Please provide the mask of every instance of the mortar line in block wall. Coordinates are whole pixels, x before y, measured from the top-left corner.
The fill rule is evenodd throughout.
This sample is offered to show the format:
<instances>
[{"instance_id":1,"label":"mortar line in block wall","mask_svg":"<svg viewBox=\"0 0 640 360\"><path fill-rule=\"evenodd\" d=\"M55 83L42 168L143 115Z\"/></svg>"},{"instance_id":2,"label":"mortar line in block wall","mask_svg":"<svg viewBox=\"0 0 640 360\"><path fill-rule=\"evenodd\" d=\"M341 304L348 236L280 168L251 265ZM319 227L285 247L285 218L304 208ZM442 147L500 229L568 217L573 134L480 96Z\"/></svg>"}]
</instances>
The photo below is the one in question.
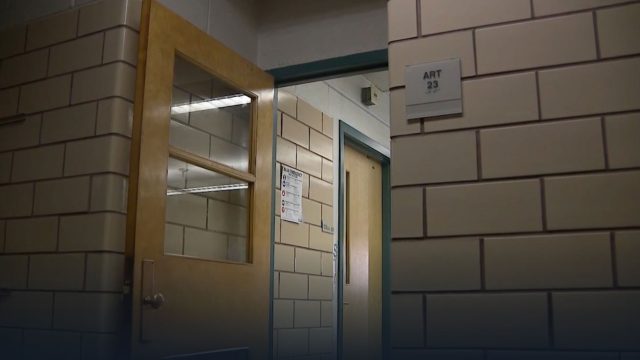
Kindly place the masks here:
<instances>
[{"instance_id":1,"label":"mortar line in block wall","mask_svg":"<svg viewBox=\"0 0 640 360\"><path fill-rule=\"evenodd\" d=\"M502 76L530 73L536 71L555 70L583 65L595 65L622 60L633 59L640 59L640 54L636 53L628 54L609 57L602 59L596 59L564 63L532 67L511 70L507 70L488 73L462 76L463 83L465 81L477 80ZM404 89L406 87L404 83L399 85L390 86L389 91Z\"/></svg>"},{"instance_id":2,"label":"mortar line in block wall","mask_svg":"<svg viewBox=\"0 0 640 360\"><path fill-rule=\"evenodd\" d=\"M428 330L427 323L428 319L427 318L427 299L426 294L423 294L421 298L422 300L422 316L423 338L423 347L427 347L428 345Z\"/></svg>"},{"instance_id":3,"label":"mortar line in block wall","mask_svg":"<svg viewBox=\"0 0 640 360\"><path fill-rule=\"evenodd\" d=\"M4 217L0 219L1 220L9 221L12 220L25 220L42 218L56 216L63 216L68 217L78 215L86 215L105 214L126 215L126 212L122 211L106 210L98 210L96 211L78 211L68 212L46 213L29 215L10 217Z\"/></svg>"},{"instance_id":4,"label":"mortar line in block wall","mask_svg":"<svg viewBox=\"0 0 640 360\"><path fill-rule=\"evenodd\" d=\"M295 310L295 299L292 299L292 308L293 306L292 313L292 328L295 328L296 311ZM286 298L279 298L279 300L283 300Z\"/></svg>"},{"instance_id":5,"label":"mortar line in block wall","mask_svg":"<svg viewBox=\"0 0 640 360\"><path fill-rule=\"evenodd\" d=\"M485 240L482 236L479 240L479 258L480 264L479 262L480 272L480 282L481 288L482 290L486 290L486 276L485 255Z\"/></svg>"},{"instance_id":6,"label":"mortar line in block wall","mask_svg":"<svg viewBox=\"0 0 640 360\"><path fill-rule=\"evenodd\" d=\"M408 137L438 134L442 134L475 130L487 130L525 125L533 125L575 120L584 120L596 117L624 115L629 114L634 114L640 112L640 108L620 111L615 111L603 113L588 114L576 116L561 117L544 119L539 119L520 121L507 123L486 125L473 127L462 127L449 129L426 131L422 129L420 133L402 134L391 136L391 139L407 138Z\"/></svg>"},{"instance_id":7,"label":"mortar line in block wall","mask_svg":"<svg viewBox=\"0 0 640 360\"><path fill-rule=\"evenodd\" d=\"M56 291L53 291L52 293L52 297L51 316L51 320L50 327L51 329L55 329L55 322L54 324L55 316L55 311L56 295Z\"/></svg>"},{"instance_id":8,"label":"mortar line in block wall","mask_svg":"<svg viewBox=\"0 0 640 360\"><path fill-rule=\"evenodd\" d=\"M26 26L25 24L24 40L21 53L15 55L18 55L23 54L27 52L27 48L29 31L31 27L32 26ZM2 59L3 61L11 57L7 57L3 59Z\"/></svg>"},{"instance_id":9,"label":"mortar line in block wall","mask_svg":"<svg viewBox=\"0 0 640 360\"><path fill-rule=\"evenodd\" d=\"M18 95L15 108L15 114L19 114L20 112L20 108L19 108L22 98L22 86L19 86L18 89Z\"/></svg>"},{"instance_id":10,"label":"mortar line in block wall","mask_svg":"<svg viewBox=\"0 0 640 360\"><path fill-rule=\"evenodd\" d=\"M477 53L476 34L476 29L473 29L472 32L472 46L473 50L474 68L474 74L478 74L478 58Z\"/></svg>"},{"instance_id":11,"label":"mortar line in block wall","mask_svg":"<svg viewBox=\"0 0 640 360\"><path fill-rule=\"evenodd\" d=\"M25 358L25 336L24 332L25 332L23 328L18 328L20 335L20 353L21 359Z\"/></svg>"},{"instance_id":12,"label":"mortar line in block wall","mask_svg":"<svg viewBox=\"0 0 640 360\"><path fill-rule=\"evenodd\" d=\"M87 71L115 64L124 64L134 69L135 71L136 67L135 66L125 61L121 60L115 60L102 64L102 63L85 67L76 69L62 73L57 74L43 78L18 83L3 87L0 87L0 90L5 90L17 87L21 87L48 80L56 78L63 77L81 72ZM76 105L81 103L70 103L70 105ZM73 76L71 82L71 88L73 85ZM57 108L69 107L68 106L62 106ZM130 102L133 100L124 98ZM90 101L95 101L99 99L94 99ZM48 109L44 111L52 111Z\"/></svg>"},{"instance_id":13,"label":"mortar line in block wall","mask_svg":"<svg viewBox=\"0 0 640 360\"><path fill-rule=\"evenodd\" d=\"M612 270L613 286L615 287L619 287L618 275L617 268L617 261L616 240L616 236L614 231L610 232L610 242L611 260Z\"/></svg>"},{"instance_id":14,"label":"mortar line in block wall","mask_svg":"<svg viewBox=\"0 0 640 360\"><path fill-rule=\"evenodd\" d=\"M100 104L101 100L96 100L95 103L94 122L94 133L93 131L94 136L91 138L95 137L105 135L105 134L98 135L98 115L100 107ZM110 129L112 126L111 124ZM126 137L129 139L131 138Z\"/></svg>"},{"instance_id":15,"label":"mortar line in block wall","mask_svg":"<svg viewBox=\"0 0 640 360\"><path fill-rule=\"evenodd\" d=\"M493 23L474 26L456 28L451 30L439 31L426 34L418 33L418 38L424 38L472 30L481 30L489 28L510 25L535 21L553 18L559 18L567 16L613 8L628 6L638 2L638 0L629 0L629 1L622 3L611 4L603 6L597 6L589 8L569 11L539 16L530 17L512 20L495 22ZM409 40L415 40L415 38L403 39L393 40L388 42L389 45ZM420 20L420 13L418 13L418 17Z\"/></svg>"},{"instance_id":16,"label":"mortar line in block wall","mask_svg":"<svg viewBox=\"0 0 640 360\"><path fill-rule=\"evenodd\" d=\"M548 226L546 210L546 199L545 184L545 180L544 178L540 178L539 183L540 181L540 186L541 208L542 229L545 233L548 229Z\"/></svg>"},{"instance_id":17,"label":"mortar line in block wall","mask_svg":"<svg viewBox=\"0 0 640 360\"><path fill-rule=\"evenodd\" d=\"M542 178L551 178L582 175L615 174L636 172L636 171L640 170L640 166L634 167L615 169L599 169L579 171L550 173L549 174L527 175L505 177L487 178L476 180L466 180L432 183L419 183L411 184L393 185L392 189L408 188L415 187L421 187L434 188L458 185L486 184L516 180L536 180Z\"/></svg>"},{"instance_id":18,"label":"mortar line in block wall","mask_svg":"<svg viewBox=\"0 0 640 360\"><path fill-rule=\"evenodd\" d=\"M60 249L60 245L61 223L61 216L57 216L57 222L56 241L56 247L55 252L58 253Z\"/></svg>"},{"instance_id":19,"label":"mortar line in block wall","mask_svg":"<svg viewBox=\"0 0 640 360\"><path fill-rule=\"evenodd\" d=\"M7 236L7 222L3 220L4 222L3 233L3 237L4 241L3 243L2 250L3 256L5 252L6 254L6 246L7 240L6 242Z\"/></svg>"},{"instance_id":20,"label":"mortar line in block wall","mask_svg":"<svg viewBox=\"0 0 640 360\"><path fill-rule=\"evenodd\" d=\"M13 220L20 220L35 219L47 217L58 216L63 216L67 217L77 215L86 215L105 214L126 215L126 212L122 211L106 210L99 210L95 211L78 211L58 213L50 213L29 215L13 217L5 217L1 219L6 221Z\"/></svg>"},{"instance_id":21,"label":"mortar line in block wall","mask_svg":"<svg viewBox=\"0 0 640 360\"><path fill-rule=\"evenodd\" d=\"M633 230L640 230L640 226L629 226L625 227L618 227L592 228L570 229L539 231L523 231L519 232L497 233L473 234L456 234L426 237L422 238L410 237L395 237L392 241L430 241L464 237L486 237L496 238L520 236L524 237L527 236L553 235L570 234L587 234L597 232L624 231Z\"/></svg>"},{"instance_id":22,"label":"mortar line in block wall","mask_svg":"<svg viewBox=\"0 0 640 360\"><path fill-rule=\"evenodd\" d=\"M69 107L72 105L72 101L73 97L72 98L73 93L74 81L74 77L75 73L72 73L70 78L70 82L68 100L68 105L65 107ZM44 117L43 115L42 117Z\"/></svg>"},{"instance_id":23,"label":"mortar line in block wall","mask_svg":"<svg viewBox=\"0 0 640 360\"><path fill-rule=\"evenodd\" d=\"M555 345L554 322L553 301L551 292L547 292L547 307L548 337L549 347L554 349Z\"/></svg>"},{"instance_id":24,"label":"mortar line in block wall","mask_svg":"<svg viewBox=\"0 0 640 360\"><path fill-rule=\"evenodd\" d=\"M306 351L308 355L309 354L311 353L311 338L310 331L311 327L310 327L306 329L307 341L307 347ZM295 314L295 309L294 312Z\"/></svg>"},{"instance_id":25,"label":"mortar line in block wall","mask_svg":"<svg viewBox=\"0 0 640 360\"><path fill-rule=\"evenodd\" d=\"M601 117L600 119L601 123L601 127L602 139L604 161L605 167L606 169L610 169L610 160L608 148L607 135L606 122L605 117Z\"/></svg>"},{"instance_id":26,"label":"mortar line in block wall","mask_svg":"<svg viewBox=\"0 0 640 360\"><path fill-rule=\"evenodd\" d=\"M536 94L537 114L537 119L538 121L542 119L543 115L542 114L541 93L540 88L539 71L535 71L535 78Z\"/></svg>"},{"instance_id":27,"label":"mortar line in block wall","mask_svg":"<svg viewBox=\"0 0 640 360\"><path fill-rule=\"evenodd\" d=\"M483 180L482 164L482 160L481 141L480 130L476 130L475 132L476 144L476 154L477 176L477 180Z\"/></svg>"},{"instance_id":28,"label":"mortar line in block wall","mask_svg":"<svg viewBox=\"0 0 640 360\"><path fill-rule=\"evenodd\" d=\"M67 158L66 155L67 147L67 143L65 143L61 146L63 146L63 150L62 159L63 159L62 164L62 176L64 176L66 167L66 162Z\"/></svg>"},{"instance_id":29,"label":"mortar line in block wall","mask_svg":"<svg viewBox=\"0 0 640 360\"><path fill-rule=\"evenodd\" d=\"M29 218L35 213L35 209L36 195L35 197L36 191L36 182L33 182L31 192L32 190L32 198L31 200L32 204L30 215L24 217Z\"/></svg>"},{"instance_id":30,"label":"mortar line in block wall","mask_svg":"<svg viewBox=\"0 0 640 360\"><path fill-rule=\"evenodd\" d=\"M89 178L89 189L88 193L87 210L85 211L89 212L92 208L92 203L93 185L93 180L94 176L92 173L91 176Z\"/></svg>"},{"instance_id":31,"label":"mortar line in block wall","mask_svg":"<svg viewBox=\"0 0 640 360\"><path fill-rule=\"evenodd\" d=\"M81 39L87 38L96 35L96 34L109 32L109 31L122 28L130 30L139 36L139 30L127 25L123 24L119 24L103 29L84 34L81 36L76 36L72 38L57 42L38 47L33 48L28 50L26 48L27 39L26 39L28 31L30 27L28 25L25 34L25 47L21 52L5 57L0 60L6 60L36 52L48 48L50 48L68 43Z\"/></svg>"},{"instance_id":32,"label":"mortar line in block wall","mask_svg":"<svg viewBox=\"0 0 640 360\"><path fill-rule=\"evenodd\" d=\"M37 149L43 147L42 141L44 118L43 114L40 114L38 119L39 124L38 129L38 139L37 144L34 145L30 147L29 148L33 149ZM29 149L28 148L24 148L27 149Z\"/></svg>"},{"instance_id":33,"label":"mortar line in block wall","mask_svg":"<svg viewBox=\"0 0 640 360\"><path fill-rule=\"evenodd\" d=\"M48 48L47 49L47 58L46 62L45 79L48 78L49 78L50 72L51 53L51 47L50 47Z\"/></svg>"},{"instance_id":34,"label":"mortar line in block wall","mask_svg":"<svg viewBox=\"0 0 640 360\"><path fill-rule=\"evenodd\" d=\"M12 151L10 153L10 157L9 166L10 164L9 171L9 183L11 183L12 178L13 174L13 170L15 158L15 153L16 152Z\"/></svg>"},{"instance_id":35,"label":"mortar line in block wall","mask_svg":"<svg viewBox=\"0 0 640 360\"><path fill-rule=\"evenodd\" d=\"M102 46L101 50L100 63L103 64L104 64L105 55L106 41L106 31L102 33Z\"/></svg>"},{"instance_id":36,"label":"mortar line in block wall","mask_svg":"<svg viewBox=\"0 0 640 360\"><path fill-rule=\"evenodd\" d=\"M587 287L565 288L561 288L509 289L472 289L450 290L391 290L392 294L397 295L407 295L411 294L420 295L420 294L427 295L481 295L485 294L504 295L514 294L533 293L543 294L549 292L575 293L586 292L597 292L604 293L609 292L632 291L640 291L640 286L631 286L627 287Z\"/></svg>"},{"instance_id":37,"label":"mortar line in block wall","mask_svg":"<svg viewBox=\"0 0 640 360\"><path fill-rule=\"evenodd\" d=\"M417 32L417 38L420 38L422 35L422 28L421 9L421 0L416 0L416 22L417 28L416 26Z\"/></svg>"},{"instance_id":38,"label":"mortar line in block wall","mask_svg":"<svg viewBox=\"0 0 640 360\"><path fill-rule=\"evenodd\" d=\"M118 137L127 140L131 140L131 138L125 135L118 133L105 133L107 134L93 135L87 136L70 139L51 142L43 143L31 146L15 148L5 152L16 151L22 151L27 150L38 149L47 146L51 146L71 143L72 142L79 142L79 141L96 139L108 137ZM73 177L72 175L67 177ZM54 177L57 178L62 178L60 177Z\"/></svg>"},{"instance_id":39,"label":"mortar line in block wall","mask_svg":"<svg viewBox=\"0 0 640 360\"><path fill-rule=\"evenodd\" d=\"M423 237L427 237L428 235L427 211L427 209L426 188L422 187L422 213Z\"/></svg>"},{"instance_id":40,"label":"mortar line in block wall","mask_svg":"<svg viewBox=\"0 0 640 360\"><path fill-rule=\"evenodd\" d=\"M125 97L117 95L111 95L113 96L108 96L90 100L74 103L70 105L59 106L25 114L27 116L34 116L41 115L58 110L66 109L70 107L74 107L91 103L117 99L121 100L133 105L133 101ZM18 104L20 100L21 91L19 91L18 100ZM122 136L130 139L130 137L119 134ZM14 86L15 87L22 87L22 85ZM65 142L65 141L54 142L56 143ZM84 137L87 138L91 138L94 136ZM18 112L18 108L16 108L16 112ZM77 138L80 139L85 139L83 138ZM12 115L8 117L13 117Z\"/></svg>"},{"instance_id":41,"label":"mortar line in block wall","mask_svg":"<svg viewBox=\"0 0 640 360\"><path fill-rule=\"evenodd\" d=\"M80 332L82 333L79 333L80 341L80 349L85 349L84 342L85 344L85 339L84 332Z\"/></svg>"},{"instance_id":42,"label":"mortar line in block wall","mask_svg":"<svg viewBox=\"0 0 640 360\"><path fill-rule=\"evenodd\" d=\"M0 258L10 256L26 255L24 256L33 255L60 255L83 254L109 254L120 255L124 254L123 252L111 250L73 250L69 251L35 251L13 252L9 252L0 254Z\"/></svg>"},{"instance_id":43,"label":"mortar line in block wall","mask_svg":"<svg viewBox=\"0 0 640 360\"><path fill-rule=\"evenodd\" d=\"M593 10L592 13L593 26L594 32L596 56L598 60L602 58L600 45L599 32L597 20L597 11Z\"/></svg>"},{"instance_id":44,"label":"mortar line in block wall","mask_svg":"<svg viewBox=\"0 0 640 360\"><path fill-rule=\"evenodd\" d=\"M25 289L29 289L30 271L31 267L30 266L31 260L31 256L27 255L27 265L26 280ZM5 247L6 245L6 240L5 242ZM7 226L5 223L5 227Z\"/></svg>"},{"instance_id":45,"label":"mortar line in block wall","mask_svg":"<svg viewBox=\"0 0 640 360\"><path fill-rule=\"evenodd\" d=\"M66 290L46 288L43 289L39 288L34 288L30 289L9 289L14 292L27 293L36 293L49 292L53 292L61 294L93 294L114 295L123 295L122 291L108 291L86 290L78 289L70 290ZM102 332L96 331L95 333L104 333Z\"/></svg>"},{"instance_id":46,"label":"mortar line in block wall","mask_svg":"<svg viewBox=\"0 0 640 360\"><path fill-rule=\"evenodd\" d=\"M77 11L76 21L76 25L75 30L76 28L75 35L74 39L78 38L80 33L80 18L81 18L80 14L81 12L79 8ZM74 1L76 0L72 0Z\"/></svg>"},{"instance_id":47,"label":"mortar line in block wall","mask_svg":"<svg viewBox=\"0 0 640 360\"><path fill-rule=\"evenodd\" d=\"M530 0L529 2L530 6L530 19L533 18L535 18L535 13L534 0Z\"/></svg>"},{"instance_id":48,"label":"mortar line in block wall","mask_svg":"<svg viewBox=\"0 0 640 360\"><path fill-rule=\"evenodd\" d=\"M86 252L84 255L84 269L83 276L82 289L83 291L87 290L87 285L88 259L88 255Z\"/></svg>"}]
</instances>

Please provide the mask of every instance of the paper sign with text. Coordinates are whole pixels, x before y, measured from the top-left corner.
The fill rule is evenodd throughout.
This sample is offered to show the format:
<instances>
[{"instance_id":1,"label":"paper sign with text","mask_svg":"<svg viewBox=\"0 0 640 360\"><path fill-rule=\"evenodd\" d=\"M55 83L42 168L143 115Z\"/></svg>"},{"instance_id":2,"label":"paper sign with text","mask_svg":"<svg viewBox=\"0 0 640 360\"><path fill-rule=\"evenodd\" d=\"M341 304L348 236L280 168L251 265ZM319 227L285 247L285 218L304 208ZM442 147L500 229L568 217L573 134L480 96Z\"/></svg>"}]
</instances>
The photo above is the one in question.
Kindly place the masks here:
<instances>
[{"instance_id":1,"label":"paper sign with text","mask_svg":"<svg viewBox=\"0 0 640 360\"><path fill-rule=\"evenodd\" d=\"M281 185L281 219L292 222L299 223L303 222L302 204L303 172L283 166L282 168Z\"/></svg>"}]
</instances>

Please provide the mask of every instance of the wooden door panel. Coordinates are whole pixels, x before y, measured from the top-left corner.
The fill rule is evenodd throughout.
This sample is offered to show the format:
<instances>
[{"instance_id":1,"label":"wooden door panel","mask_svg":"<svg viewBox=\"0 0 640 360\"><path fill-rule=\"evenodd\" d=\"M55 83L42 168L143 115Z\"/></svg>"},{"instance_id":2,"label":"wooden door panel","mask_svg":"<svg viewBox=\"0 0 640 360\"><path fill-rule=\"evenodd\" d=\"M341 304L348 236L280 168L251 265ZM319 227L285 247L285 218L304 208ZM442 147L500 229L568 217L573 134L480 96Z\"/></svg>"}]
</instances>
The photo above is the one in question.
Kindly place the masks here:
<instances>
[{"instance_id":1,"label":"wooden door panel","mask_svg":"<svg viewBox=\"0 0 640 360\"><path fill-rule=\"evenodd\" d=\"M346 211L345 254L345 272L349 273L348 281L344 278L343 331L343 358L348 360L361 358L374 359L381 358L381 301L382 297L381 286L382 273L381 269L382 229L382 174L380 164L350 147L345 147L345 158L344 165L346 173L345 206Z\"/></svg>"},{"instance_id":2,"label":"wooden door panel","mask_svg":"<svg viewBox=\"0 0 640 360\"><path fill-rule=\"evenodd\" d=\"M249 359L267 359L269 351L269 317L271 200L273 79L254 65L154 1L144 1L133 136L128 225L128 252L132 265L132 349L134 358L158 359L179 356L232 356L220 350L243 347ZM228 127L208 129L211 124L194 121L175 110L183 104L190 115L208 109L243 107L250 120L244 134L227 138L217 131L227 131ZM174 69L184 63L226 85L202 91L192 87L189 100L176 104ZM244 236L244 249L235 249L235 255L222 256L218 253L204 254L195 241L225 241ZM201 177L187 177L181 186L167 173L172 171L170 158L180 162L184 171L211 171L209 182L203 183ZM204 151L195 138L177 142L171 126L179 126L209 135L209 151ZM214 210L210 202L226 197L228 205L243 208L247 214L247 220L243 222L223 211ZM195 209L173 207L176 196L203 199ZM182 243L166 246L168 224L179 228L182 233ZM246 184L242 202L229 200L230 185ZM236 146L247 153L240 157L212 149L211 143L221 144L220 149ZM229 105L229 91L248 97L251 103ZM154 301L159 293L163 294L164 302ZM236 221L234 228L222 226ZM206 236L187 236L189 232ZM179 86L187 86L181 79Z\"/></svg>"}]
</instances>

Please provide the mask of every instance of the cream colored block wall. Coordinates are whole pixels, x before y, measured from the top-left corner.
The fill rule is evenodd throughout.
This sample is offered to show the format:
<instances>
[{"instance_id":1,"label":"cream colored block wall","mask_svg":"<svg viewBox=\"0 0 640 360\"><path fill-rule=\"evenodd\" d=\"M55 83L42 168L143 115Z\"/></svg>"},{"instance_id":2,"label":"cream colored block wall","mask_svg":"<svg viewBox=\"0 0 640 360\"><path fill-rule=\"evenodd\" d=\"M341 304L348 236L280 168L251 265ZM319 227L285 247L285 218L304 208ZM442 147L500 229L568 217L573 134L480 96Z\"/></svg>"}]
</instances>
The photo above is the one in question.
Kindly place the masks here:
<instances>
[{"instance_id":1,"label":"cream colored block wall","mask_svg":"<svg viewBox=\"0 0 640 360\"><path fill-rule=\"evenodd\" d=\"M123 325L123 283L127 180L140 6L139 1L105 0L0 31L0 121L13 118L20 120L0 124L0 287L4 291L0 303L0 351L3 359L116 359L120 348L119 334Z\"/></svg>"},{"instance_id":2,"label":"cream colored block wall","mask_svg":"<svg viewBox=\"0 0 640 360\"><path fill-rule=\"evenodd\" d=\"M334 270L333 247L333 235L322 231L323 223L333 227L333 119L302 100L284 91L279 91L277 124L276 202L274 261L274 357L280 359L329 359L334 349L333 340L333 274ZM303 223L297 224L280 219L280 180L282 165L304 171L303 188Z\"/></svg>"},{"instance_id":3,"label":"cream colored block wall","mask_svg":"<svg viewBox=\"0 0 640 360\"><path fill-rule=\"evenodd\" d=\"M619 0L389 0L390 41L392 196L392 341L394 359L436 358L441 359L632 359L640 355L640 319L636 310L640 295L640 171L640 26L640 2ZM405 113L404 66L454 57L462 58L463 115L444 118L407 120Z\"/></svg>"}]
</instances>

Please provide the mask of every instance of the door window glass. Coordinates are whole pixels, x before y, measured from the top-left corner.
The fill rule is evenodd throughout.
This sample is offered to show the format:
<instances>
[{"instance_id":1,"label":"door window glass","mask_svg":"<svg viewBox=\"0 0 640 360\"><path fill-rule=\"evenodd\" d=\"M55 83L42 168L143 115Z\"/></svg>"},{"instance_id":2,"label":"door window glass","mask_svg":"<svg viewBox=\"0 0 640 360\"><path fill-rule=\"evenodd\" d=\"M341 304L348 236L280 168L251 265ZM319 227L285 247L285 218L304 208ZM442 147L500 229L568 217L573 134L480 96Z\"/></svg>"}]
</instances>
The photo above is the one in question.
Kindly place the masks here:
<instances>
[{"instance_id":1,"label":"door window glass","mask_svg":"<svg viewBox=\"0 0 640 360\"><path fill-rule=\"evenodd\" d=\"M176 56L172 94L169 141L171 155L168 160L167 169L166 219L164 248L165 254L212 260L247 262L249 258L250 230L250 202L253 179L251 161L252 98L236 89L180 56Z\"/></svg>"},{"instance_id":2,"label":"door window glass","mask_svg":"<svg viewBox=\"0 0 640 360\"><path fill-rule=\"evenodd\" d=\"M165 253L212 260L223 260L245 262L247 258L248 214L249 199L248 194L249 184L174 158L169 158L167 176L167 185L165 243Z\"/></svg>"},{"instance_id":3,"label":"door window glass","mask_svg":"<svg viewBox=\"0 0 640 360\"><path fill-rule=\"evenodd\" d=\"M252 98L240 92L181 57L177 56L175 61L170 130L170 145L241 171L249 171L250 136L252 108Z\"/></svg>"}]
</instances>

